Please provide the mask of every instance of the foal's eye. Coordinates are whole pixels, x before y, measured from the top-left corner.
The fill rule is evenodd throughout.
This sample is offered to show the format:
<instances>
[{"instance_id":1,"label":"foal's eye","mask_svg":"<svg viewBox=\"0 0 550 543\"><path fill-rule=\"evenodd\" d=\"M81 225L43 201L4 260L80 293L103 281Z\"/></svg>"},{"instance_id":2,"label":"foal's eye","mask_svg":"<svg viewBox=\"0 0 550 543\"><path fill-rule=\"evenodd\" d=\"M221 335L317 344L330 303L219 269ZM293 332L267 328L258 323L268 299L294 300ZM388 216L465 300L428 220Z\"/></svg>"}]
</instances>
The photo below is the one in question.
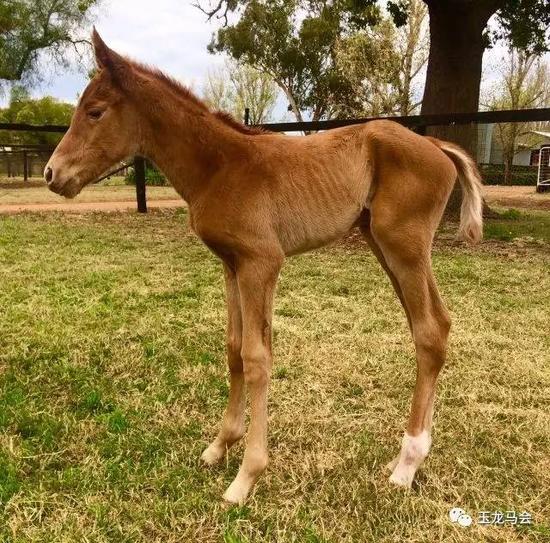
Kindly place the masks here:
<instances>
[{"instance_id":1,"label":"foal's eye","mask_svg":"<svg viewBox=\"0 0 550 543\"><path fill-rule=\"evenodd\" d=\"M88 112L88 116L93 120L99 120L103 114L103 111L99 109L93 109L89 111Z\"/></svg>"}]
</instances>

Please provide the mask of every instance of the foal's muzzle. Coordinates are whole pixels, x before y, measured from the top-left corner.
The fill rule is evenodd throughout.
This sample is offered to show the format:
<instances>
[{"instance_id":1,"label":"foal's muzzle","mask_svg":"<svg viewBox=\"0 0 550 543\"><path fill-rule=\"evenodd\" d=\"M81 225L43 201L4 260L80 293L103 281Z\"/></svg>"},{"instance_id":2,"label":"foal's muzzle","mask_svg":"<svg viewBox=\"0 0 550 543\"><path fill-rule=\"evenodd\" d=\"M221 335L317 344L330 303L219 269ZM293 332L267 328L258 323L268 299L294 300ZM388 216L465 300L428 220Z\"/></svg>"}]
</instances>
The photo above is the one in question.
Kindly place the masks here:
<instances>
[{"instance_id":1,"label":"foal's muzzle","mask_svg":"<svg viewBox=\"0 0 550 543\"><path fill-rule=\"evenodd\" d=\"M53 167L48 164L44 171L44 178L49 189L53 192L68 198L73 198L80 192L81 188L80 184L75 176L64 176L61 170L58 168Z\"/></svg>"}]
</instances>

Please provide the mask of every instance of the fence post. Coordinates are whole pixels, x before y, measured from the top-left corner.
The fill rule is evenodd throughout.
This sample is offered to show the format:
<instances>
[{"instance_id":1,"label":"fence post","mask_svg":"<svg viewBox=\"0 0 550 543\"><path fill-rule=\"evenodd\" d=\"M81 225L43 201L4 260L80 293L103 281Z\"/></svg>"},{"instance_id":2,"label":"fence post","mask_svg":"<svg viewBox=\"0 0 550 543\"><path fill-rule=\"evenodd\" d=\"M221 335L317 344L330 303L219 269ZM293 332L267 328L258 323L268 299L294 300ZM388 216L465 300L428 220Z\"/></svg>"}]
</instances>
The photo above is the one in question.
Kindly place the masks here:
<instances>
[{"instance_id":1,"label":"fence post","mask_svg":"<svg viewBox=\"0 0 550 543\"><path fill-rule=\"evenodd\" d=\"M137 156L139 157L135 157L134 165L136 186L137 208L138 212L143 213L147 212L145 177L145 160L141 157Z\"/></svg>"},{"instance_id":2,"label":"fence post","mask_svg":"<svg viewBox=\"0 0 550 543\"><path fill-rule=\"evenodd\" d=\"M24 181L28 181L28 157L27 152L25 149L23 152L23 173Z\"/></svg>"}]
</instances>

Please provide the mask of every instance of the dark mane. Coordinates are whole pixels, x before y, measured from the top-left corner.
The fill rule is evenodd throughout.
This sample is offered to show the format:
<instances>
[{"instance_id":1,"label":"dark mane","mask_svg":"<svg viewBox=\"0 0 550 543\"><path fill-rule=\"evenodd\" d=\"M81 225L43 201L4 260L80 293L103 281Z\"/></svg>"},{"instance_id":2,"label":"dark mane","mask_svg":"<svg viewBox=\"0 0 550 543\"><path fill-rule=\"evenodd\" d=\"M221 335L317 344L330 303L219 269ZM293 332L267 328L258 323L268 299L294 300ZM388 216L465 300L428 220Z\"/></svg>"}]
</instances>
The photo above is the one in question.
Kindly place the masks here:
<instances>
[{"instance_id":1,"label":"dark mane","mask_svg":"<svg viewBox=\"0 0 550 543\"><path fill-rule=\"evenodd\" d=\"M143 73L151 76L167 85L172 91L186 100L191 102L201 109L212 113L214 117L221 121L226 125L239 132L244 134L255 135L269 134L270 132L259 127L253 127L247 126L237 120L229 113L222 111L218 111L212 112L209 107L188 88L179 81L156 68L135 62L131 61L133 66Z\"/></svg>"}]
</instances>

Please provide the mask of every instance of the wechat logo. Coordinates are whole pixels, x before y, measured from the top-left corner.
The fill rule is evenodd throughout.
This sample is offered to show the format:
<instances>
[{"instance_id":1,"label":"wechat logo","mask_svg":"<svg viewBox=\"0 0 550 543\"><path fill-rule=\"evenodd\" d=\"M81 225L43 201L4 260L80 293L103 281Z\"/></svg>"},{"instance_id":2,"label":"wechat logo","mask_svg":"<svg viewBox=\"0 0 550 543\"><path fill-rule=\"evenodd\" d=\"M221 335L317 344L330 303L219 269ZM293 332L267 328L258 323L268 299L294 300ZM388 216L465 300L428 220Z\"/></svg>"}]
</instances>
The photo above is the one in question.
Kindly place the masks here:
<instances>
[{"instance_id":1,"label":"wechat logo","mask_svg":"<svg viewBox=\"0 0 550 543\"><path fill-rule=\"evenodd\" d=\"M462 527L469 527L472 523L472 517L466 513L463 509L456 507L449 510L449 518L452 523L456 523Z\"/></svg>"}]
</instances>

